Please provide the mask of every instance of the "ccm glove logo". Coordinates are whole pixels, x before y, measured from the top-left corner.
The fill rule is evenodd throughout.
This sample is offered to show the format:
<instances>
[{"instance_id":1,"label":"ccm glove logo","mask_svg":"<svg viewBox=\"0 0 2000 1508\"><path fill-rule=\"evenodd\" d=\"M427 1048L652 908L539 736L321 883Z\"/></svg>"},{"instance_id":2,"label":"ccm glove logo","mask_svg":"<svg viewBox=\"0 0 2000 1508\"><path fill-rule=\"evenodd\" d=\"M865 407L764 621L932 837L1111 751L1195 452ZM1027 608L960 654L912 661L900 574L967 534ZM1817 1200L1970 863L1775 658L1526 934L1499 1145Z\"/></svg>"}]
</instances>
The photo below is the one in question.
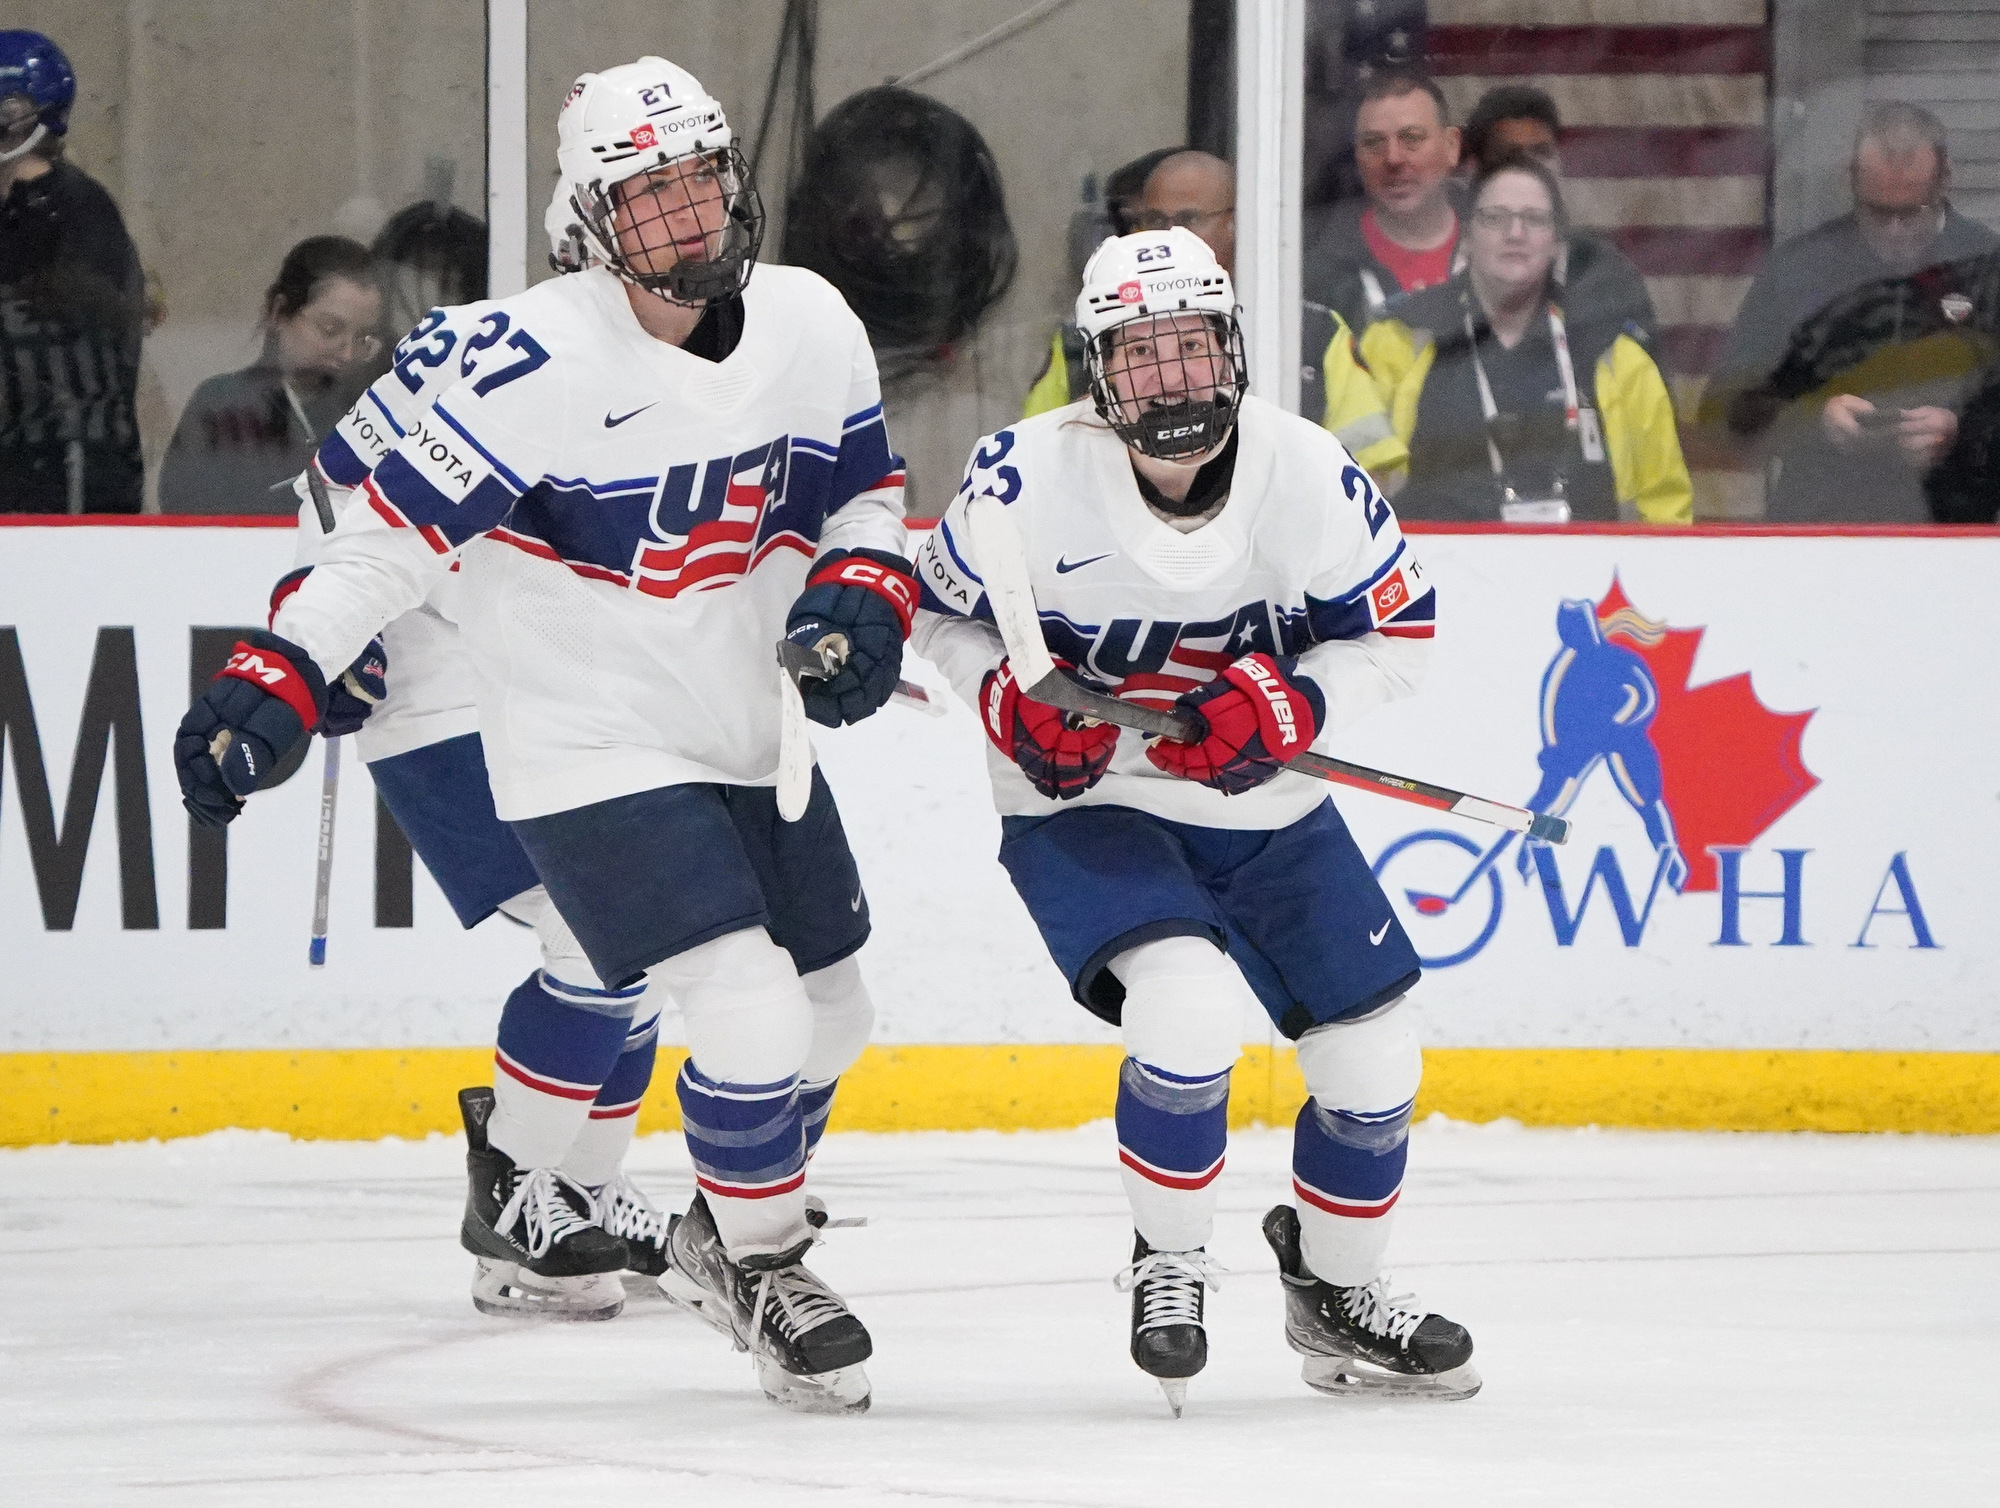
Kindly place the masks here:
<instances>
[{"instance_id":1,"label":"ccm glove logo","mask_svg":"<svg viewBox=\"0 0 2000 1508\"><path fill-rule=\"evenodd\" d=\"M826 585L859 587L871 591L887 601L895 611L904 635L908 634L918 602L915 578L901 561L892 566L859 553L835 556L809 577L808 588Z\"/></svg>"}]
</instances>

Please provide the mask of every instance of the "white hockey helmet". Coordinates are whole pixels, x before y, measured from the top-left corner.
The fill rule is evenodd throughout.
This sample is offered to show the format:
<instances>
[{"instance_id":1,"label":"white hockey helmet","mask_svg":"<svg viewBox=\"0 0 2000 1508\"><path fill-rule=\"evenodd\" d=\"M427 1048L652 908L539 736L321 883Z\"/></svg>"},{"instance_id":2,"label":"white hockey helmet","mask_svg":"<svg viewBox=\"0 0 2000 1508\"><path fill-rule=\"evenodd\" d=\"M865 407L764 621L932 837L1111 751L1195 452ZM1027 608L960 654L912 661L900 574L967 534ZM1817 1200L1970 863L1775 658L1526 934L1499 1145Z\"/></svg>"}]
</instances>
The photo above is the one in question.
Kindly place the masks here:
<instances>
[{"instance_id":1,"label":"white hockey helmet","mask_svg":"<svg viewBox=\"0 0 2000 1508\"><path fill-rule=\"evenodd\" d=\"M1104 239L1089 260L1076 306L1076 321L1085 339L1091 391L1098 410L1129 447L1162 459L1183 459L1211 451L1227 439L1248 388L1247 366L1232 284L1207 244L1183 227ZM1207 355L1187 351L1190 337L1205 337ZM1143 320L1146 330L1120 332Z\"/></svg>"},{"instance_id":2,"label":"white hockey helmet","mask_svg":"<svg viewBox=\"0 0 2000 1508\"><path fill-rule=\"evenodd\" d=\"M676 303L699 306L735 297L747 282L761 244L765 220L761 204L721 106L689 72L664 59L650 55L632 63L578 77L558 116L558 163L563 193L592 258L608 265L622 277ZM620 251L614 220L618 210L614 189L627 179L677 168L657 216L693 210L708 228L706 255L681 256L663 271L637 265ZM658 252L639 258L650 264Z\"/></svg>"}]
</instances>

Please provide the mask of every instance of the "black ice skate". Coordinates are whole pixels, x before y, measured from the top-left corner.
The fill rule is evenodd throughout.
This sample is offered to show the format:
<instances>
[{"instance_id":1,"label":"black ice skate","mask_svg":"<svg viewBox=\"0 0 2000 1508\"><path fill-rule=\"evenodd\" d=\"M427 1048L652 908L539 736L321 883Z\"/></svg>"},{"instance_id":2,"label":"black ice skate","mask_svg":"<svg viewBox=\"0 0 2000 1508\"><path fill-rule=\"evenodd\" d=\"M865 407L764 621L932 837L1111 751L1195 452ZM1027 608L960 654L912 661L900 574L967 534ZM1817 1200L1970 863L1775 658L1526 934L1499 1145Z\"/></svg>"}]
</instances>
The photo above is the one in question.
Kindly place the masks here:
<instances>
[{"instance_id":1,"label":"black ice skate","mask_svg":"<svg viewBox=\"0 0 2000 1508\"><path fill-rule=\"evenodd\" d=\"M1188 1379L1202 1371L1207 1361L1207 1339L1203 1321L1205 1286L1219 1287L1222 1271L1201 1248L1183 1252L1156 1252L1136 1232L1133 1263L1114 1277L1114 1288L1133 1293L1130 1354L1140 1369L1157 1380L1176 1419L1182 1416Z\"/></svg>"},{"instance_id":2,"label":"black ice skate","mask_svg":"<svg viewBox=\"0 0 2000 1508\"><path fill-rule=\"evenodd\" d=\"M597 1223L604 1231L625 1241L629 1253L628 1270L659 1279L666 1271L669 1221L622 1171L605 1184L589 1190L596 1207Z\"/></svg>"},{"instance_id":3,"label":"black ice skate","mask_svg":"<svg viewBox=\"0 0 2000 1508\"><path fill-rule=\"evenodd\" d=\"M477 1310L495 1316L597 1321L614 1317L622 1308L625 1293L617 1275L628 1263L627 1243L596 1225L592 1196L551 1168L520 1170L508 1156L489 1145L485 1130L495 1102L491 1088L475 1087L460 1091L459 1100L468 1142L469 1193L461 1228L461 1244L478 1259L471 1293Z\"/></svg>"},{"instance_id":4,"label":"black ice skate","mask_svg":"<svg viewBox=\"0 0 2000 1508\"><path fill-rule=\"evenodd\" d=\"M752 1354L761 1388L775 1403L807 1413L859 1413L869 1408L870 1389L862 1363L873 1353L870 1336L842 1299L802 1264L802 1257L819 1238L816 1232L783 1252L734 1262L727 1256L704 1195L698 1192L687 1214L672 1219L668 1244L669 1266L659 1284L668 1297Z\"/></svg>"},{"instance_id":5,"label":"black ice skate","mask_svg":"<svg viewBox=\"0 0 2000 1508\"><path fill-rule=\"evenodd\" d=\"M1286 1339L1305 1359L1301 1376L1313 1389L1333 1396L1406 1397L1442 1400L1468 1399L1479 1391L1482 1381L1469 1363L1474 1346L1465 1328L1443 1317L1409 1307L1410 1295L1389 1296L1381 1278L1363 1286L1341 1287L1317 1279L1303 1264L1298 1215L1290 1205L1274 1207L1263 1220L1263 1232L1277 1256L1286 1299Z\"/></svg>"}]
</instances>

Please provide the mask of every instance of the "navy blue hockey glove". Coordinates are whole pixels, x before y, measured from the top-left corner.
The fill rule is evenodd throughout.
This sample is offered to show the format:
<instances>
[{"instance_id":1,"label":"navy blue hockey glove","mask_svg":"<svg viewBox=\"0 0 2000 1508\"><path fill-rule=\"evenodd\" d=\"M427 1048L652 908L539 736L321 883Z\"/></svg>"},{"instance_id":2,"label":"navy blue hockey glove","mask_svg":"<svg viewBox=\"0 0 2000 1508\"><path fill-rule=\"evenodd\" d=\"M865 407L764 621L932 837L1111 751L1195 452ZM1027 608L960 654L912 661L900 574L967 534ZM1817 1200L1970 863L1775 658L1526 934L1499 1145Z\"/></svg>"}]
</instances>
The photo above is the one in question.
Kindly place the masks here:
<instances>
[{"instance_id":1,"label":"navy blue hockey glove","mask_svg":"<svg viewBox=\"0 0 2000 1508\"><path fill-rule=\"evenodd\" d=\"M235 653L180 721L173 753L189 816L204 826L222 827L235 818L247 796L322 719L328 700L323 676L303 649L273 634L255 630L236 644Z\"/></svg>"},{"instance_id":2,"label":"navy blue hockey glove","mask_svg":"<svg viewBox=\"0 0 2000 1508\"><path fill-rule=\"evenodd\" d=\"M888 702L900 678L903 645L908 636L917 600L917 584L906 560L885 550L835 551L816 563L787 620L786 639L811 650L828 634L844 635L849 651L839 673L822 680L805 679L800 689L807 716L829 728L858 722Z\"/></svg>"},{"instance_id":3,"label":"navy blue hockey glove","mask_svg":"<svg viewBox=\"0 0 2000 1508\"><path fill-rule=\"evenodd\" d=\"M1147 747L1148 759L1162 771L1201 783L1228 795L1241 794L1270 780L1290 760L1310 746L1325 718L1325 697L1318 685L1298 671L1296 659L1257 652L1240 657L1211 682L1177 699L1176 708L1197 715L1202 725L1201 737L1187 742L1160 737Z\"/></svg>"},{"instance_id":4,"label":"navy blue hockey glove","mask_svg":"<svg viewBox=\"0 0 2000 1508\"><path fill-rule=\"evenodd\" d=\"M325 737L341 737L357 732L377 705L386 697L387 654L382 639L376 635L344 673L328 686L327 708L318 730ZM278 609L309 575L313 567L306 566L288 573L278 581L271 595L268 623L274 624Z\"/></svg>"}]
</instances>

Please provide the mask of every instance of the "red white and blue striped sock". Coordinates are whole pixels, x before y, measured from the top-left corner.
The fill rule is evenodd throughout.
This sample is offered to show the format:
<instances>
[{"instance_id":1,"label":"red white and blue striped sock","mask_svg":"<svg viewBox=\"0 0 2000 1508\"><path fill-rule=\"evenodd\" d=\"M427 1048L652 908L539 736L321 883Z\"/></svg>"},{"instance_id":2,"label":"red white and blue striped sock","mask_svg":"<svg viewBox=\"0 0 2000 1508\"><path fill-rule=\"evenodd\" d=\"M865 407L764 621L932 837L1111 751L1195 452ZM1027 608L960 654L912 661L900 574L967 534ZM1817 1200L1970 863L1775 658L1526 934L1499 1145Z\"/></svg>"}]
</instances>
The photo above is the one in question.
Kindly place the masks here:
<instances>
[{"instance_id":1,"label":"red white and blue striped sock","mask_svg":"<svg viewBox=\"0 0 2000 1508\"><path fill-rule=\"evenodd\" d=\"M733 1260L784 1250L806 1234L804 1193L806 1142L796 1077L761 1085L717 1082L698 1072L691 1057L684 1065L677 1081L684 1133L698 1184L706 1198L725 1248Z\"/></svg>"},{"instance_id":2,"label":"red white and blue striped sock","mask_svg":"<svg viewBox=\"0 0 2000 1508\"><path fill-rule=\"evenodd\" d=\"M1381 1113L1331 1110L1308 1098L1295 1123L1293 1167L1303 1251L1308 1269L1321 1280L1344 1287L1367 1283L1379 1275L1391 1230L1391 1212L1399 1197L1408 1155L1408 1129L1414 1101Z\"/></svg>"},{"instance_id":3,"label":"red white and blue striped sock","mask_svg":"<svg viewBox=\"0 0 2000 1508\"><path fill-rule=\"evenodd\" d=\"M1154 1250L1183 1251L1206 1245L1211 1233L1216 1200L1215 1180L1224 1166L1230 1071L1200 1078L1177 1075L1128 1057L1122 1065L1115 1115L1123 1180L1138 1232Z\"/></svg>"},{"instance_id":4,"label":"red white and blue striped sock","mask_svg":"<svg viewBox=\"0 0 2000 1508\"><path fill-rule=\"evenodd\" d=\"M502 1012L495 1058L496 1108L487 1128L491 1144L523 1168L559 1166L586 1121L625 1044L631 1010L645 986L615 991L568 985L539 970L511 993Z\"/></svg>"},{"instance_id":5,"label":"red white and blue striped sock","mask_svg":"<svg viewBox=\"0 0 2000 1508\"><path fill-rule=\"evenodd\" d=\"M801 1083L798 1093L798 1101L805 1139L806 1157L810 1159L825 1131L839 1080L836 1078L817 1085Z\"/></svg>"},{"instance_id":6,"label":"red white and blue striped sock","mask_svg":"<svg viewBox=\"0 0 2000 1508\"><path fill-rule=\"evenodd\" d=\"M635 1131L637 1115L653 1074L658 1038L659 1010L642 1005L640 1014L628 1031L619 1057L562 1160L562 1170L577 1182L594 1190L617 1175Z\"/></svg>"}]
</instances>

